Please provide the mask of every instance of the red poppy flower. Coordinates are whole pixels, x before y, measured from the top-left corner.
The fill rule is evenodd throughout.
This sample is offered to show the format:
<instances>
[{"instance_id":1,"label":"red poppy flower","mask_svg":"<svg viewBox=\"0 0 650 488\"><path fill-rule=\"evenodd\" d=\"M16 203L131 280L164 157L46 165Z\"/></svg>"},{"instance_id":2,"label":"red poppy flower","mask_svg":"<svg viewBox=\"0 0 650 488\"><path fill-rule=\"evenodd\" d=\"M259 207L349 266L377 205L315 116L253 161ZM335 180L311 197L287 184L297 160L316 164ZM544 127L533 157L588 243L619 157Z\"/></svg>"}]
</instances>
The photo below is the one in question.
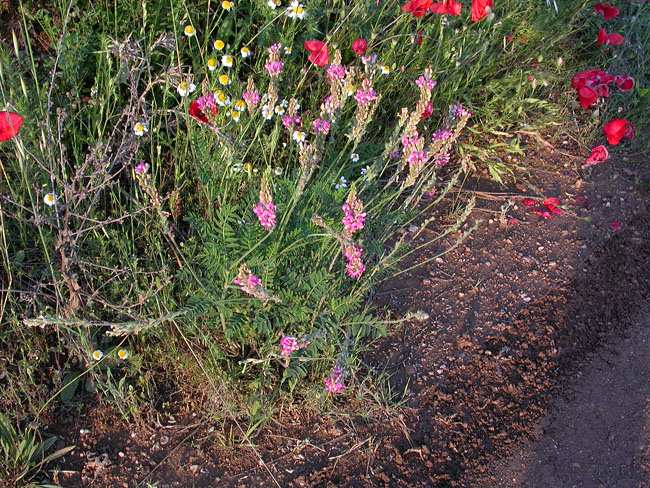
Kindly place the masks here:
<instances>
[{"instance_id":1,"label":"red poppy flower","mask_svg":"<svg viewBox=\"0 0 650 488\"><path fill-rule=\"evenodd\" d=\"M600 84L602 85L597 85L594 89L594 90L598 96L599 97L607 98L609 95L609 86L605 84Z\"/></svg>"},{"instance_id":2,"label":"red poppy flower","mask_svg":"<svg viewBox=\"0 0 650 488\"><path fill-rule=\"evenodd\" d=\"M578 91L578 95L581 107L587 109L596 104L598 97L597 93L593 89L586 86L582 86Z\"/></svg>"},{"instance_id":3,"label":"red poppy flower","mask_svg":"<svg viewBox=\"0 0 650 488\"><path fill-rule=\"evenodd\" d=\"M624 44L625 38L621 34L615 33L608 34L604 28L600 28L598 33L597 42L599 46L605 45L616 46L620 46Z\"/></svg>"},{"instance_id":4,"label":"red poppy flower","mask_svg":"<svg viewBox=\"0 0 650 488\"><path fill-rule=\"evenodd\" d=\"M213 101L211 104L205 105L203 104L201 98L191 102L188 111L189 115L195 119L202 123L209 124L210 122L208 116L208 112L212 117L217 116L218 110Z\"/></svg>"},{"instance_id":5,"label":"red poppy flower","mask_svg":"<svg viewBox=\"0 0 650 488\"><path fill-rule=\"evenodd\" d=\"M559 199L555 197L550 197L545 200L544 200L543 204L546 208L551 214L560 215L562 215L562 210L558 207L562 204L561 203Z\"/></svg>"},{"instance_id":6,"label":"red poppy flower","mask_svg":"<svg viewBox=\"0 0 650 488\"><path fill-rule=\"evenodd\" d=\"M421 17L425 15L430 9L432 5L432 0L410 0L402 6L402 11L407 13L411 13L415 17Z\"/></svg>"},{"instance_id":7,"label":"red poppy flower","mask_svg":"<svg viewBox=\"0 0 650 488\"><path fill-rule=\"evenodd\" d=\"M616 84L619 90L624 91L624 92L629 91L633 89L635 83L633 78L629 76L616 76L615 79Z\"/></svg>"},{"instance_id":8,"label":"red poppy flower","mask_svg":"<svg viewBox=\"0 0 650 488\"><path fill-rule=\"evenodd\" d=\"M586 167L595 165L603 162L608 159L609 155L607 148L603 145L600 145L592 148L590 156L586 160L583 166Z\"/></svg>"},{"instance_id":9,"label":"red poppy flower","mask_svg":"<svg viewBox=\"0 0 650 488\"><path fill-rule=\"evenodd\" d=\"M526 207L533 207L538 204L537 203L536 200L535 200L531 198L525 198L520 202Z\"/></svg>"},{"instance_id":10,"label":"red poppy flower","mask_svg":"<svg viewBox=\"0 0 650 488\"><path fill-rule=\"evenodd\" d=\"M594 7L594 11L602 15L606 21L610 20L618 16L620 12L618 8L611 6L607 4L597 3Z\"/></svg>"},{"instance_id":11,"label":"red poppy flower","mask_svg":"<svg viewBox=\"0 0 650 488\"><path fill-rule=\"evenodd\" d=\"M471 11L471 21L476 22L483 20L488 15L489 11L493 6L493 0L472 0Z\"/></svg>"},{"instance_id":12,"label":"red poppy flower","mask_svg":"<svg viewBox=\"0 0 650 488\"><path fill-rule=\"evenodd\" d=\"M594 69L592 70L588 70L576 73L572 79L572 85L574 89L579 90L583 86L587 86L592 87L603 84L607 85L613 81L615 77L599 69Z\"/></svg>"},{"instance_id":13,"label":"red poppy flower","mask_svg":"<svg viewBox=\"0 0 650 488\"><path fill-rule=\"evenodd\" d=\"M19 114L14 112L0 111L0 142L8 141L18 134L25 119Z\"/></svg>"},{"instance_id":14,"label":"red poppy flower","mask_svg":"<svg viewBox=\"0 0 650 488\"><path fill-rule=\"evenodd\" d=\"M367 41L363 38L358 38L352 42L352 49L358 56L362 56L366 53L367 47Z\"/></svg>"},{"instance_id":15,"label":"red poppy flower","mask_svg":"<svg viewBox=\"0 0 650 488\"><path fill-rule=\"evenodd\" d=\"M632 139L634 136L634 129L631 123L626 119L613 119L605 124L603 127L603 131L610 145L617 145L624 139Z\"/></svg>"},{"instance_id":16,"label":"red poppy flower","mask_svg":"<svg viewBox=\"0 0 650 488\"><path fill-rule=\"evenodd\" d=\"M435 14L445 15L460 16L462 9L462 4L454 0L445 0L433 3L430 8L430 11Z\"/></svg>"},{"instance_id":17,"label":"red poppy flower","mask_svg":"<svg viewBox=\"0 0 650 488\"><path fill-rule=\"evenodd\" d=\"M304 42L304 48L311 54L308 56L308 60L318 67L323 67L327 65L329 61L328 49L326 44L322 41L318 40L308 40Z\"/></svg>"}]
</instances>

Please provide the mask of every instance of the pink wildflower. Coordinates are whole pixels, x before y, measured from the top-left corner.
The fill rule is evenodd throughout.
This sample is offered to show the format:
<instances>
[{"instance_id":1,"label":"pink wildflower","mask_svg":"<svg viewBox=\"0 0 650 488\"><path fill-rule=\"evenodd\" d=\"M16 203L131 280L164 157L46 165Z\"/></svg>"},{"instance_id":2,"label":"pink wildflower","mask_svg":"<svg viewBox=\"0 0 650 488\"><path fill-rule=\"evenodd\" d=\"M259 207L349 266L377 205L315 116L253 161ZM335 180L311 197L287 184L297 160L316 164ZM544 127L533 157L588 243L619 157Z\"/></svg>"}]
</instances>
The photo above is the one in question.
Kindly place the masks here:
<instances>
[{"instance_id":1,"label":"pink wildflower","mask_svg":"<svg viewBox=\"0 0 650 488\"><path fill-rule=\"evenodd\" d=\"M282 122L284 127L288 129L293 129L293 127L298 126L301 124L301 118L299 115L295 115L285 114L282 118Z\"/></svg>"},{"instance_id":2,"label":"pink wildflower","mask_svg":"<svg viewBox=\"0 0 650 488\"><path fill-rule=\"evenodd\" d=\"M344 65L338 64L332 64L327 68L326 75L330 81L341 80L345 79L346 73L346 69Z\"/></svg>"},{"instance_id":3,"label":"pink wildflower","mask_svg":"<svg viewBox=\"0 0 650 488\"><path fill-rule=\"evenodd\" d=\"M373 88L369 87L370 88L361 88L357 90L354 96L355 99L359 105L364 106L368 105L373 101L377 99L377 94Z\"/></svg>"},{"instance_id":4,"label":"pink wildflower","mask_svg":"<svg viewBox=\"0 0 650 488\"><path fill-rule=\"evenodd\" d=\"M322 110L331 116L340 108L339 102L330 95L325 97L321 106L321 110Z\"/></svg>"},{"instance_id":5,"label":"pink wildflower","mask_svg":"<svg viewBox=\"0 0 650 488\"><path fill-rule=\"evenodd\" d=\"M342 208L344 215L342 222L346 232L350 235L354 234L357 231L363 229L365 222L366 212L363 212L364 208L362 201L357 196L353 188Z\"/></svg>"},{"instance_id":6,"label":"pink wildflower","mask_svg":"<svg viewBox=\"0 0 650 488\"><path fill-rule=\"evenodd\" d=\"M276 205L272 202L265 203L261 201L256 204L253 210L263 228L268 231L272 230L276 225Z\"/></svg>"},{"instance_id":7,"label":"pink wildflower","mask_svg":"<svg viewBox=\"0 0 650 488\"><path fill-rule=\"evenodd\" d=\"M344 380L343 375L343 371L341 367L337 365L332 370L329 375L324 381L326 391L331 394L338 394L342 392L345 388Z\"/></svg>"},{"instance_id":8,"label":"pink wildflower","mask_svg":"<svg viewBox=\"0 0 650 488\"><path fill-rule=\"evenodd\" d=\"M288 358L294 352L302 348L301 344L295 337L283 335L280 341L281 356Z\"/></svg>"},{"instance_id":9,"label":"pink wildflower","mask_svg":"<svg viewBox=\"0 0 650 488\"><path fill-rule=\"evenodd\" d=\"M436 154L434 158L434 162L437 167L442 167L448 164L450 160L450 156L449 152L448 153L447 151Z\"/></svg>"},{"instance_id":10,"label":"pink wildflower","mask_svg":"<svg viewBox=\"0 0 650 488\"><path fill-rule=\"evenodd\" d=\"M326 136L329 133L331 125L329 121L328 121L324 119L317 118L319 119L315 119L312 123L314 130L317 134L321 134Z\"/></svg>"},{"instance_id":11,"label":"pink wildflower","mask_svg":"<svg viewBox=\"0 0 650 488\"><path fill-rule=\"evenodd\" d=\"M419 88L423 88L429 91L433 90L437 84L436 80L431 79L430 77L425 74L418 77L415 83Z\"/></svg>"},{"instance_id":12,"label":"pink wildflower","mask_svg":"<svg viewBox=\"0 0 650 488\"><path fill-rule=\"evenodd\" d=\"M465 117L471 117L471 112L465 108L462 104L458 103L456 103L450 107L450 113L454 118L459 119Z\"/></svg>"},{"instance_id":13,"label":"pink wildflower","mask_svg":"<svg viewBox=\"0 0 650 488\"><path fill-rule=\"evenodd\" d=\"M259 94L256 90L251 90L253 91L244 91L242 95L243 100L244 100L249 107L253 108L259 104L261 98Z\"/></svg>"},{"instance_id":14,"label":"pink wildflower","mask_svg":"<svg viewBox=\"0 0 650 488\"><path fill-rule=\"evenodd\" d=\"M347 262L346 267L346 271L349 276L354 279L358 279L362 276L365 271L365 266L362 260L363 249L360 247L353 244L344 248L344 255Z\"/></svg>"},{"instance_id":15,"label":"pink wildflower","mask_svg":"<svg viewBox=\"0 0 650 488\"><path fill-rule=\"evenodd\" d=\"M427 161L429 156L426 151L413 151L408 157L408 162L410 166L418 166L423 164Z\"/></svg>"},{"instance_id":16,"label":"pink wildflower","mask_svg":"<svg viewBox=\"0 0 650 488\"><path fill-rule=\"evenodd\" d=\"M615 220L610 223L610 229L614 232L619 232L622 228L622 224L619 220Z\"/></svg>"},{"instance_id":17,"label":"pink wildflower","mask_svg":"<svg viewBox=\"0 0 650 488\"><path fill-rule=\"evenodd\" d=\"M149 169L149 164L144 161L140 161L135 167L135 174L141 176L147 173Z\"/></svg>"},{"instance_id":18,"label":"pink wildflower","mask_svg":"<svg viewBox=\"0 0 650 488\"><path fill-rule=\"evenodd\" d=\"M233 280L234 284L239 286L243 291L249 294L254 295L256 291L262 284L262 280L257 276L250 272L249 272L243 276L241 274Z\"/></svg>"},{"instance_id":19,"label":"pink wildflower","mask_svg":"<svg viewBox=\"0 0 650 488\"><path fill-rule=\"evenodd\" d=\"M268 52L270 55L274 55L279 54L280 51L282 47L283 46L279 43L275 43L268 48Z\"/></svg>"},{"instance_id":20,"label":"pink wildflower","mask_svg":"<svg viewBox=\"0 0 650 488\"><path fill-rule=\"evenodd\" d=\"M432 140L433 142L440 141L445 141L452 137L453 136L453 132L451 130L447 129L439 129L433 133L432 136Z\"/></svg>"},{"instance_id":21,"label":"pink wildflower","mask_svg":"<svg viewBox=\"0 0 650 488\"><path fill-rule=\"evenodd\" d=\"M275 77L279 76L282 72L284 67L284 65L283 61L279 60L273 60L273 61L266 62L265 67L267 71L271 77Z\"/></svg>"},{"instance_id":22,"label":"pink wildflower","mask_svg":"<svg viewBox=\"0 0 650 488\"><path fill-rule=\"evenodd\" d=\"M414 135L410 136L403 136L401 140L402 144L405 149L414 146L418 145L420 143L421 139L416 131Z\"/></svg>"}]
</instances>

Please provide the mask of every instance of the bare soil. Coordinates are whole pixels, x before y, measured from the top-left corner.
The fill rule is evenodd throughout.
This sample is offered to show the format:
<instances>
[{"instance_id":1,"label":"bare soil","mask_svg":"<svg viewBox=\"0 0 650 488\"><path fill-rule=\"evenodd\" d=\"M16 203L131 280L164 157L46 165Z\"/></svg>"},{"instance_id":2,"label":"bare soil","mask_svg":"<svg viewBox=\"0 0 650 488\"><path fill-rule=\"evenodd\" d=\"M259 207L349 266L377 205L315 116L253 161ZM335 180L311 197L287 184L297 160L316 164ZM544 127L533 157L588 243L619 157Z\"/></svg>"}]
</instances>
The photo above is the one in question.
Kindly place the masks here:
<instances>
[{"instance_id":1,"label":"bare soil","mask_svg":"<svg viewBox=\"0 0 650 488\"><path fill-rule=\"evenodd\" d=\"M481 177L468 182L458 196L477 195L478 206L470 219L484 222L467 241L440 257L457 236L422 249L403 265L425 264L386 283L371 299L397 317L417 309L429 313L427 322L406 322L372 347L366 358L368 371L390 373L392 391L400 405L362 404L351 393L337 400L330 415L304 413L304 409L286 410L263 428L252 446L218 447L211 425L201 419L199 404L194 411L158 412L157 420L124 426L108 406L90 408L83 416L65 414L51 430L65 435L61 444L78 446L50 477L64 487L145 486L156 481L160 487L259 486L639 486L648 479L643 468L649 439L646 412L648 393L650 263L649 166L646 156L633 155L600 165L587 174L578 169L587 151L560 137L553 150L545 144L527 163L528 174L518 175L518 184L506 190ZM561 199L565 213L550 220L539 219L519 203L500 218L506 200L540 194ZM426 230L415 239L415 245L428 241ZM620 231L609 228L614 220L622 222ZM531 139L529 151L539 143Z\"/></svg>"}]
</instances>

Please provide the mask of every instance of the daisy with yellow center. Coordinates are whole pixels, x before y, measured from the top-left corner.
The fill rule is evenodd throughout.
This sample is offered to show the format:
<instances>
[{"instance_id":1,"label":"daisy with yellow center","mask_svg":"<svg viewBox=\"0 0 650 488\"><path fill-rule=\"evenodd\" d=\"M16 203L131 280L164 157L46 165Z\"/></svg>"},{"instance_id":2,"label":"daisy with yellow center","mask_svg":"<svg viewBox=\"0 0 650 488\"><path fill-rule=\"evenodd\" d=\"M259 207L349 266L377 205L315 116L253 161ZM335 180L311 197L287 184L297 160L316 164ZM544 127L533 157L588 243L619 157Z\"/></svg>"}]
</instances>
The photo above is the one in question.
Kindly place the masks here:
<instances>
[{"instance_id":1,"label":"daisy with yellow center","mask_svg":"<svg viewBox=\"0 0 650 488\"><path fill-rule=\"evenodd\" d=\"M306 135L304 132L295 130L293 133L293 138L296 143L301 144L306 140Z\"/></svg>"},{"instance_id":2,"label":"daisy with yellow center","mask_svg":"<svg viewBox=\"0 0 650 488\"><path fill-rule=\"evenodd\" d=\"M231 55L223 55L221 59L221 63L223 67L229 68L233 66L234 62L234 57Z\"/></svg>"},{"instance_id":3,"label":"daisy with yellow center","mask_svg":"<svg viewBox=\"0 0 650 488\"><path fill-rule=\"evenodd\" d=\"M222 3L222 8L229 11L230 10L234 7L234 2L227 0L223 0Z\"/></svg>"},{"instance_id":4,"label":"daisy with yellow center","mask_svg":"<svg viewBox=\"0 0 650 488\"><path fill-rule=\"evenodd\" d=\"M220 51L224 49L225 45L224 41L220 39L218 39L214 41L213 46L215 50Z\"/></svg>"},{"instance_id":5,"label":"daisy with yellow center","mask_svg":"<svg viewBox=\"0 0 650 488\"><path fill-rule=\"evenodd\" d=\"M95 350L94 352L93 350L92 356L94 360L98 361L102 359L104 355L102 351L100 350Z\"/></svg>"},{"instance_id":6,"label":"daisy with yellow center","mask_svg":"<svg viewBox=\"0 0 650 488\"><path fill-rule=\"evenodd\" d=\"M57 201L57 196L54 192L50 192L45 195L43 199L45 204L50 207L55 205Z\"/></svg>"},{"instance_id":7,"label":"daisy with yellow center","mask_svg":"<svg viewBox=\"0 0 650 488\"><path fill-rule=\"evenodd\" d=\"M380 70L383 75L387 75L390 74L391 70L391 68L390 67L386 65L382 65L381 67L380 65Z\"/></svg>"},{"instance_id":8,"label":"daisy with yellow center","mask_svg":"<svg viewBox=\"0 0 650 488\"><path fill-rule=\"evenodd\" d=\"M209 71L211 71L211 72L216 70L218 66L218 62L216 58L212 57L207 60L207 66Z\"/></svg>"},{"instance_id":9,"label":"daisy with yellow center","mask_svg":"<svg viewBox=\"0 0 650 488\"><path fill-rule=\"evenodd\" d=\"M226 106L230 105L230 98L221 90L219 90L215 92L215 99L216 103L220 106Z\"/></svg>"},{"instance_id":10,"label":"daisy with yellow center","mask_svg":"<svg viewBox=\"0 0 650 488\"><path fill-rule=\"evenodd\" d=\"M144 122L138 122L134 125L133 130L135 135L139 137L142 137L147 131L148 133L148 128Z\"/></svg>"},{"instance_id":11,"label":"daisy with yellow center","mask_svg":"<svg viewBox=\"0 0 650 488\"><path fill-rule=\"evenodd\" d=\"M275 115L281 116L285 114L285 108L281 105L276 105L274 109L274 112L277 114Z\"/></svg>"},{"instance_id":12,"label":"daisy with yellow center","mask_svg":"<svg viewBox=\"0 0 650 488\"><path fill-rule=\"evenodd\" d=\"M230 113L231 118L236 122L238 122L239 121L241 116L241 112L236 110L231 110Z\"/></svg>"},{"instance_id":13,"label":"daisy with yellow center","mask_svg":"<svg viewBox=\"0 0 650 488\"><path fill-rule=\"evenodd\" d=\"M181 97L185 97L189 94L195 91L196 87L196 85L190 81L182 81L178 84L177 88L177 92Z\"/></svg>"},{"instance_id":14,"label":"daisy with yellow center","mask_svg":"<svg viewBox=\"0 0 650 488\"><path fill-rule=\"evenodd\" d=\"M220 84L226 86L230 84L231 82L229 75L225 74L221 74L218 79Z\"/></svg>"},{"instance_id":15,"label":"daisy with yellow center","mask_svg":"<svg viewBox=\"0 0 650 488\"><path fill-rule=\"evenodd\" d=\"M303 19L305 15L305 10L304 5L297 0L293 0L290 5L286 10L286 14L289 18L296 19Z\"/></svg>"},{"instance_id":16,"label":"daisy with yellow center","mask_svg":"<svg viewBox=\"0 0 650 488\"><path fill-rule=\"evenodd\" d=\"M242 99L235 101L234 108L236 110L242 112L247 108L246 102Z\"/></svg>"},{"instance_id":17,"label":"daisy with yellow center","mask_svg":"<svg viewBox=\"0 0 650 488\"><path fill-rule=\"evenodd\" d=\"M117 354L120 360L126 360L129 356L129 354L127 350L125 349L120 349Z\"/></svg>"},{"instance_id":18,"label":"daisy with yellow center","mask_svg":"<svg viewBox=\"0 0 650 488\"><path fill-rule=\"evenodd\" d=\"M248 58L251 54L251 50L247 47L242 47L240 51L242 58Z\"/></svg>"},{"instance_id":19,"label":"daisy with yellow center","mask_svg":"<svg viewBox=\"0 0 650 488\"><path fill-rule=\"evenodd\" d=\"M184 32L185 36L190 37L194 36L196 33L196 31L193 25L189 24L184 27Z\"/></svg>"}]
</instances>

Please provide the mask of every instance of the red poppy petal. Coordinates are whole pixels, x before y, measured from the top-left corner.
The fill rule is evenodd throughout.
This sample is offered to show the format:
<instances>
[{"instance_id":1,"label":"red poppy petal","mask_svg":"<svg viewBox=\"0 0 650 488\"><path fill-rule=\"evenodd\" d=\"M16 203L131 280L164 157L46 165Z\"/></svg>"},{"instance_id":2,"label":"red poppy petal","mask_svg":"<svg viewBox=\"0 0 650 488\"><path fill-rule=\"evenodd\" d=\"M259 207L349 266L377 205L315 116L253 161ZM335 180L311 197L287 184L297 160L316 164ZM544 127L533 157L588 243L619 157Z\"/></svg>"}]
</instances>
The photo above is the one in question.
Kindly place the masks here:
<instances>
[{"instance_id":1,"label":"red poppy petal","mask_svg":"<svg viewBox=\"0 0 650 488\"><path fill-rule=\"evenodd\" d=\"M0 142L4 142L10 140L18 134L25 119L19 114L14 112L0 111Z\"/></svg>"},{"instance_id":2,"label":"red poppy petal","mask_svg":"<svg viewBox=\"0 0 650 488\"><path fill-rule=\"evenodd\" d=\"M538 204L537 203L536 200L529 198L525 198L520 202L526 207L533 207Z\"/></svg>"},{"instance_id":3,"label":"red poppy petal","mask_svg":"<svg viewBox=\"0 0 650 488\"><path fill-rule=\"evenodd\" d=\"M624 44L625 43L625 39L623 35L616 33L612 33L607 35L607 44L613 46L620 46Z\"/></svg>"}]
</instances>

